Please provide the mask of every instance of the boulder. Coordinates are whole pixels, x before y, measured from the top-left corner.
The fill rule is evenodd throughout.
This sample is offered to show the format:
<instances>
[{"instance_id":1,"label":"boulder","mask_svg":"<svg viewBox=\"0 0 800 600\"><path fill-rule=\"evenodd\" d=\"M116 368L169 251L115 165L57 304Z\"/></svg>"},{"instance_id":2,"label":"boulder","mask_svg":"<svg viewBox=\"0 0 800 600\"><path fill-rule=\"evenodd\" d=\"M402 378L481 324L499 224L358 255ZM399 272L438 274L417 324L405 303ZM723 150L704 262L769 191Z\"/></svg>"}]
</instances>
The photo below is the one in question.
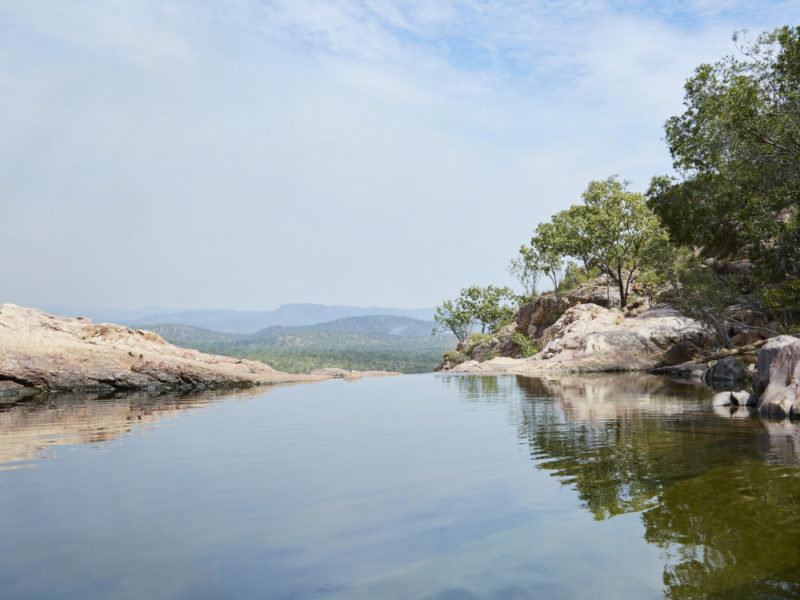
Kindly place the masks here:
<instances>
[{"instance_id":1,"label":"boulder","mask_svg":"<svg viewBox=\"0 0 800 600\"><path fill-rule=\"evenodd\" d=\"M791 336L783 335L771 339L764 344L759 351L756 363L756 370L752 377L754 395L760 396L767 387L770 381L770 368L781 349L785 346L800 342L800 339Z\"/></svg>"},{"instance_id":2,"label":"boulder","mask_svg":"<svg viewBox=\"0 0 800 600\"><path fill-rule=\"evenodd\" d=\"M619 309L609 309L588 302L570 306L559 319L541 332L541 351L533 357L517 359L506 358L502 363L497 359L481 363L474 361L460 365L453 370L471 372L500 371L526 375L549 373L576 373L651 370L661 363L666 351L684 341L699 347L707 346L712 338L707 328L701 323L668 306L660 306L646 310L634 316L626 317ZM706 369L705 365L682 363L672 368L686 367L682 372L688 377L697 377ZM531 315L521 311L518 323L518 331L526 323L531 324Z\"/></svg>"},{"instance_id":3,"label":"boulder","mask_svg":"<svg viewBox=\"0 0 800 600\"><path fill-rule=\"evenodd\" d=\"M557 340L568 334L582 333L590 331L597 331L603 329L613 329L624 321L624 316L618 311L610 310L594 304L581 304L568 309L555 323L542 332L540 344L543 349L552 341Z\"/></svg>"},{"instance_id":4,"label":"boulder","mask_svg":"<svg viewBox=\"0 0 800 600\"><path fill-rule=\"evenodd\" d=\"M517 331L530 337L539 338L544 330L553 323L569 308L576 303L571 299L566 297L560 297L553 294L547 294L530 300L521 306L517 318Z\"/></svg>"},{"instance_id":5,"label":"boulder","mask_svg":"<svg viewBox=\"0 0 800 600\"><path fill-rule=\"evenodd\" d=\"M716 393L712 400L712 406L730 406L734 404L731 393L730 391Z\"/></svg>"},{"instance_id":6,"label":"boulder","mask_svg":"<svg viewBox=\"0 0 800 600\"><path fill-rule=\"evenodd\" d=\"M663 363L667 366L672 366L681 364L695 360L700 354L700 350L692 341L682 341L675 344L664 354Z\"/></svg>"},{"instance_id":7,"label":"boulder","mask_svg":"<svg viewBox=\"0 0 800 600\"><path fill-rule=\"evenodd\" d=\"M715 394L712 400L712 406L719 407L725 406L740 407L753 406L755 403L755 397L748 392L742 390L737 392L725 391Z\"/></svg>"},{"instance_id":8,"label":"boulder","mask_svg":"<svg viewBox=\"0 0 800 600\"><path fill-rule=\"evenodd\" d=\"M560 296L554 293L545 294L530 300L521 306L517 318L518 325L517 331L530 337L539 338L545 329L550 326L564 313L573 306L584 304L593 304L606 308L611 308L620 305L619 293L614 286L608 287L604 277L599 277L593 281L582 284L567 295Z\"/></svg>"},{"instance_id":9,"label":"boulder","mask_svg":"<svg viewBox=\"0 0 800 600\"><path fill-rule=\"evenodd\" d=\"M735 404L742 406L755 406L757 403L757 399L754 395L749 392L745 390L739 390L741 391L731 392L732 401L735 401Z\"/></svg>"},{"instance_id":10,"label":"boulder","mask_svg":"<svg viewBox=\"0 0 800 600\"><path fill-rule=\"evenodd\" d=\"M790 343L785 343L777 351L773 360L769 363L767 383L766 387L758 400L759 415L775 418L783 418L795 415L800 417L800 395L798 389L800 385L800 339ZM765 347L761 349L764 354L765 363L770 356L766 353L771 351ZM760 368L762 357L760 352L759 357ZM760 377L759 382L764 381Z\"/></svg>"},{"instance_id":11,"label":"boulder","mask_svg":"<svg viewBox=\"0 0 800 600\"><path fill-rule=\"evenodd\" d=\"M766 338L768 334L759 330L750 329L733 335L730 339L731 345L738 347L750 345Z\"/></svg>"},{"instance_id":12,"label":"boulder","mask_svg":"<svg viewBox=\"0 0 800 600\"><path fill-rule=\"evenodd\" d=\"M513 372L528 373L551 371L580 372L645 370L653 368L660 363L665 351L680 342L689 341L696 345L704 345L709 338L708 330L700 323L669 307L660 307L647 310L635 317L625 318L621 311L590 304L582 304L570 308L556 323L542 334L542 350Z\"/></svg>"},{"instance_id":13,"label":"boulder","mask_svg":"<svg viewBox=\"0 0 800 600\"><path fill-rule=\"evenodd\" d=\"M727 389L733 389L734 385L740 382L746 381L750 379L750 371L732 355L717 361L708 369L704 375L704 380L713 387L718 386L732 386Z\"/></svg>"}]
</instances>

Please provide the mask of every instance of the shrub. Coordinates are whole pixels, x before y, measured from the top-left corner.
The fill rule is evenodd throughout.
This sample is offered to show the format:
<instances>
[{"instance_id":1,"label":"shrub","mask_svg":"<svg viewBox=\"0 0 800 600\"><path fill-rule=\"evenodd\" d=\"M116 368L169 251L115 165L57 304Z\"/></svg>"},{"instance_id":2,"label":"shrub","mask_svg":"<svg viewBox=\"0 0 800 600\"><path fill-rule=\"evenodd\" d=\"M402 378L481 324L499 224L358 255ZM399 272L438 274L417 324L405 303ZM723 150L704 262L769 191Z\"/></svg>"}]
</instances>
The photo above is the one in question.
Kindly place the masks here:
<instances>
[{"instance_id":1,"label":"shrub","mask_svg":"<svg viewBox=\"0 0 800 600\"><path fill-rule=\"evenodd\" d=\"M527 358L533 356L538 353L540 349L538 340L534 338L531 338L521 333L516 333L513 337L514 344L518 346L522 352L523 357Z\"/></svg>"}]
</instances>

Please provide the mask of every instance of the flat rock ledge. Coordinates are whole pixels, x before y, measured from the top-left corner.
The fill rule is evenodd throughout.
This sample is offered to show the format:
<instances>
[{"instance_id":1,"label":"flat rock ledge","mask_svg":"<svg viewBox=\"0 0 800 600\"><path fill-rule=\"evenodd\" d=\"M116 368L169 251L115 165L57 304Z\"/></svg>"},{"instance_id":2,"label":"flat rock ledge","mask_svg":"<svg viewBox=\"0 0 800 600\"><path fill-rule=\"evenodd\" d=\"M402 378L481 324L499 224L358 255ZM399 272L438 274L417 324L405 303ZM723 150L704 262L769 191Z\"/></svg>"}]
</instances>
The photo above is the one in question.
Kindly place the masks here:
<instances>
[{"instance_id":1,"label":"flat rock ledge","mask_svg":"<svg viewBox=\"0 0 800 600\"><path fill-rule=\"evenodd\" d=\"M324 369L305 374L290 374L278 371L263 363L229 357L208 354L171 345L155 333L107 323L95 324L84 318L75 319L52 316L40 310L0 303L0 396L13 396L44 392L111 392L123 390L191 390L221 388L236 388L289 383L313 382L336 378L352 380L366 375L377 376L399 374L380 371L360 372L341 369Z\"/></svg>"}]
</instances>

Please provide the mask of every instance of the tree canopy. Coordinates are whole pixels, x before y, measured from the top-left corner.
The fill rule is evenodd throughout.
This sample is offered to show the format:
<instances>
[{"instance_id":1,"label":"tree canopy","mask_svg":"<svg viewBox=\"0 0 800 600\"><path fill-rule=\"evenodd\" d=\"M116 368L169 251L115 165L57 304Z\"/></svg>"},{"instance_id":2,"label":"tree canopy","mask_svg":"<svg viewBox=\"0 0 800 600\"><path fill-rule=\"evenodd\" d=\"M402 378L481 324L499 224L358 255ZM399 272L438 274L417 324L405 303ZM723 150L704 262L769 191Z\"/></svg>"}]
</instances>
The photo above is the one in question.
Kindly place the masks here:
<instances>
[{"instance_id":1,"label":"tree canopy","mask_svg":"<svg viewBox=\"0 0 800 600\"><path fill-rule=\"evenodd\" d=\"M481 323L481 333L485 333L487 327L492 331L502 322L513 317L516 311L516 305L517 297L510 288L491 285L484 288L475 285L462 289L459 297L454 300L447 300L437 307L434 318L440 324L451 331L462 342L468 338L474 323Z\"/></svg>"},{"instance_id":2,"label":"tree canopy","mask_svg":"<svg viewBox=\"0 0 800 600\"><path fill-rule=\"evenodd\" d=\"M631 281L640 264L647 243L658 236L660 226L657 218L647 205L645 195L627 190L628 184L613 176L604 180L590 182L582 197L584 202L552 216L551 223L543 223L538 226L531 242L534 247L546 249L551 254L562 258L569 256L580 259L588 269L596 267L618 286L622 307L626 304Z\"/></svg>"},{"instance_id":3,"label":"tree canopy","mask_svg":"<svg viewBox=\"0 0 800 600\"><path fill-rule=\"evenodd\" d=\"M800 27L782 27L740 47L741 57L730 56L712 65L702 63L685 85L684 112L669 119L666 124L666 137L678 177L661 176L653 179L648 194L651 206L661 218L674 242L702 248L706 255L719 257L746 256L760 263L762 272L779 281L786 272L797 273L800 268L800 224L797 207L800 188Z\"/></svg>"}]
</instances>

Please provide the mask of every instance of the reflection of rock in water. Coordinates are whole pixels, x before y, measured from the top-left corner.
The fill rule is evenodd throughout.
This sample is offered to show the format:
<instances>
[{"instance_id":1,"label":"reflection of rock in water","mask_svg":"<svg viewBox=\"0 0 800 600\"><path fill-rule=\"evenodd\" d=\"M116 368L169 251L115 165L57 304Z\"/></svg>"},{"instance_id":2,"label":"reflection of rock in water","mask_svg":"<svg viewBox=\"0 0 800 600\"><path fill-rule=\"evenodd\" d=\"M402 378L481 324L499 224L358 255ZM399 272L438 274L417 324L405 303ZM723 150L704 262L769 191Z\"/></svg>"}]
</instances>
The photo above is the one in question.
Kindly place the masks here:
<instances>
[{"instance_id":1,"label":"reflection of rock in water","mask_svg":"<svg viewBox=\"0 0 800 600\"><path fill-rule=\"evenodd\" d=\"M800 427L797 422L787 421L774 422L766 421L762 423L769 435L769 445L772 456L767 456L779 463L790 464L800 464Z\"/></svg>"},{"instance_id":2,"label":"reflection of rock in water","mask_svg":"<svg viewBox=\"0 0 800 600\"><path fill-rule=\"evenodd\" d=\"M596 422L637 412L645 412L649 414L681 414L711 397L710 391L702 385L687 381L675 381L664 377L637 373L624 374L599 374L557 377L535 377L517 376L517 384L525 393L528 398L558 398L566 417L572 421Z\"/></svg>"},{"instance_id":3,"label":"reflection of rock in water","mask_svg":"<svg viewBox=\"0 0 800 600\"><path fill-rule=\"evenodd\" d=\"M5 465L43 457L47 449L60 445L107 442L132 433L138 427L164 419L174 417L196 407L208 404L222 397L262 395L269 391L263 388L258 390L222 391L182 395L170 394L159 395L136 393L107 396L80 394L64 394L39 397L26 401L0 407L0 469Z\"/></svg>"}]
</instances>

